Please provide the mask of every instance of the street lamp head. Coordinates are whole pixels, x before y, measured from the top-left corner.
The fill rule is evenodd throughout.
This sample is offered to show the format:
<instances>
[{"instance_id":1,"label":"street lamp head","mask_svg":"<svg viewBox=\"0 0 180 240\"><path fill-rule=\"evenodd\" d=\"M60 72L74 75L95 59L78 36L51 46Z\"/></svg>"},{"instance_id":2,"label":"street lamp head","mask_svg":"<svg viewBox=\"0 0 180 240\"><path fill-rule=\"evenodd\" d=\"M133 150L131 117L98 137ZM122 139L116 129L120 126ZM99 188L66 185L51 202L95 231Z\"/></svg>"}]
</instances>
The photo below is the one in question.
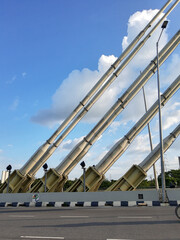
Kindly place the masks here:
<instances>
[{"instance_id":1,"label":"street lamp head","mask_svg":"<svg viewBox=\"0 0 180 240\"><path fill-rule=\"evenodd\" d=\"M85 166L85 162L84 161L80 163L81 167L84 168Z\"/></svg>"},{"instance_id":2,"label":"street lamp head","mask_svg":"<svg viewBox=\"0 0 180 240\"><path fill-rule=\"evenodd\" d=\"M46 162L43 166L45 172L46 171L47 171L48 166Z\"/></svg>"},{"instance_id":3,"label":"street lamp head","mask_svg":"<svg viewBox=\"0 0 180 240\"><path fill-rule=\"evenodd\" d=\"M167 27L168 21L164 21L161 27L163 29L165 29Z\"/></svg>"},{"instance_id":4,"label":"street lamp head","mask_svg":"<svg viewBox=\"0 0 180 240\"><path fill-rule=\"evenodd\" d=\"M11 171L12 167L11 165L8 165L6 169L8 170L6 171Z\"/></svg>"},{"instance_id":5,"label":"street lamp head","mask_svg":"<svg viewBox=\"0 0 180 240\"><path fill-rule=\"evenodd\" d=\"M164 21L161 27L162 29L160 35L156 44L157 46L157 50L158 50L158 44L164 29L167 27L168 21ZM157 51L157 52L158 52L158 51Z\"/></svg>"}]
</instances>

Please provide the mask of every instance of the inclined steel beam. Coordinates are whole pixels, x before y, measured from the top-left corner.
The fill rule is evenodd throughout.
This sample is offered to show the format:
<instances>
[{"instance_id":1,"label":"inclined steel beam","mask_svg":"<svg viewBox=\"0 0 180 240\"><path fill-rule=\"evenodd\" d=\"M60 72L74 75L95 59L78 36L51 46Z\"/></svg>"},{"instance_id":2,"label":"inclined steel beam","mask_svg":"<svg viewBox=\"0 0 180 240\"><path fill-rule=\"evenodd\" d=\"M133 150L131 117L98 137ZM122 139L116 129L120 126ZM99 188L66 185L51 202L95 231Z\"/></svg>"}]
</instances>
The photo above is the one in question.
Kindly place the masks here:
<instances>
[{"instance_id":1,"label":"inclined steel beam","mask_svg":"<svg viewBox=\"0 0 180 240\"><path fill-rule=\"evenodd\" d=\"M106 129L112 122L124 109L127 105L135 96L145 84L149 79L156 71L157 69L156 62L156 58L154 58L154 59L148 66L133 83L123 95L123 96L118 99L117 101L104 116L96 125L84 139L71 151L63 161L63 162L59 164L55 169L59 172L64 172L65 175L69 174L69 173L84 156L93 144ZM161 51L160 54L160 63L161 65L178 45L180 41L180 31L177 32L177 33ZM68 160L70 159L71 161ZM74 159L73 161L71 160Z\"/></svg>"},{"instance_id":2,"label":"inclined steel beam","mask_svg":"<svg viewBox=\"0 0 180 240\"><path fill-rule=\"evenodd\" d=\"M118 66L123 59L127 56L137 43L143 36L152 24L160 15L167 7L172 1L173 0L169 0L160 10L146 26L137 36L130 44L114 63L111 66L95 85L88 93L85 97L73 111L63 122L59 127L47 141L40 147L38 149L28 161L21 169L20 172L23 174L27 174L28 172L32 167L44 154L48 149L49 147L55 140L60 134L77 115L80 116L76 118L74 122L70 124L69 128L59 138L56 142L51 150L50 149L47 155L46 154L46 159L54 152L52 149L56 148L80 120L87 112L87 109L86 104L99 89L104 83L107 79ZM167 16L174 8L178 3L180 1L176 1L171 7L165 15ZM84 110L78 115L78 114L81 110L82 109ZM102 93L101 94L97 94L99 95L97 99L99 98ZM163 21L164 17L162 20Z\"/></svg>"},{"instance_id":3,"label":"inclined steel beam","mask_svg":"<svg viewBox=\"0 0 180 240\"><path fill-rule=\"evenodd\" d=\"M170 3L171 1L169 0L156 15L141 32L132 42L129 46L108 70L98 82L90 91L70 115L60 126L54 133L33 155L23 167L19 170L15 170L10 180L12 181L11 184L12 188L10 190L11 192L18 191L18 185L22 185L22 181L26 182L27 179L22 179L25 178L31 179L33 176L43 164L52 154L62 141L86 113L103 93L106 89L114 80L114 76L119 75L122 70L129 62L135 55L138 50L143 46L146 40L150 37L153 32L157 27L174 8L178 4L180 0L177 0L155 26L139 45L136 48L122 65L122 66L117 69L109 79L106 83L105 81L116 68L117 68L119 64L129 53L146 32L146 31L151 25ZM71 121L73 122L69 126L64 132L56 141L52 146L50 146L55 140ZM91 97L92 99L85 107L85 105ZM102 84L104 86L98 91ZM79 111L83 108L85 108L81 112ZM71 120L75 118L74 122ZM79 112L81 113L78 115ZM93 98L92 97L95 94Z\"/></svg>"},{"instance_id":4,"label":"inclined steel beam","mask_svg":"<svg viewBox=\"0 0 180 240\"><path fill-rule=\"evenodd\" d=\"M57 191L56 186L59 186L60 182L66 180L69 173L77 164L84 156L90 148L91 146L98 138L102 133L110 124L115 118L126 106L138 92L142 87L155 72L157 68L156 63L156 59L155 57L148 66L133 83L123 95L118 100L105 115L82 141L73 148L73 149L61 163L54 169L49 169L49 175L50 179L54 179L53 186L49 184L48 191ZM161 65L175 48L176 48L180 41L180 31L178 31L170 41L166 45L160 52L160 63ZM38 181L41 182L41 186L38 182L30 191L43 191L44 177ZM52 182L52 181L47 178L47 182Z\"/></svg>"},{"instance_id":5,"label":"inclined steel beam","mask_svg":"<svg viewBox=\"0 0 180 240\"><path fill-rule=\"evenodd\" d=\"M39 160L40 161L32 161L29 167L26 164L26 168L23 170L25 171L31 175L34 175L39 169L54 152L63 140L69 133L85 115L105 91L113 82L119 75L122 71L128 64L151 36L153 33L162 22L170 13L176 6L179 2L180 0L177 0L163 16L155 25L151 30L137 46L132 51L129 55L115 71L111 76L102 86L91 99L84 109L80 112L67 128L65 130L49 148Z\"/></svg>"},{"instance_id":6,"label":"inclined steel beam","mask_svg":"<svg viewBox=\"0 0 180 240\"><path fill-rule=\"evenodd\" d=\"M114 145L114 148L107 153L106 157L99 162L96 167L98 171L102 174L105 174L114 163L121 155L122 154L120 149L117 148L121 148L124 151L134 139L142 130L152 119L157 113L159 108L158 107L158 101L156 101L144 115L134 126L125 136ZM180 74L176 79L171 85L161 96L161 106L164 106L166 103L179 88L180 86ZM112 157L113 154L113 159Z\"/></svg>"},{"instance_id":7,"label":"inclined steel beam","mask_svg":"<svg viewBox=\"0 0 180 240\"><path fill-rule=\"evenodd\" d=\"M94 168L90 167L92 168L87 169L87 178L85 182L86 182L88 191L94 191L94 189L97 189L97 185L99 186L101 183L103 178L102 177L109 169L120 157L125 151L135 138L151 120L154 117L158 111L158 99L151 107L143 116L126 135L115 144L110 150ZM179 75L176 79L170 86L161 96L161 102L162 108L178 89L179 89L180 85L180 77ZM73 185L67 190L69 191L83 191L83 183L81 180L78 186L79 187L74 188ZM76 182L73 184L77 186L77 183ZM94 178L96 178L96 182L94 182Z\"/></svg>"},{"instance_id":8,"label":"inclined steel beam","mask_svg":"<svg viewBox=\"0 0 180 240\"><path fill-rule=\"evenodd\" d=\"M107 187L106 191L126 191L135 190L142 181L146 178L147 174L147 172L152 166L160 157L160 145L159 143L142 162L138 165L134 165L118 180L114 183L108 188ZM180 123L165 139L164 137L163 144L163 153L165 153L174 142L176 140L180 133Z\"/></svg>"}]
</instances>

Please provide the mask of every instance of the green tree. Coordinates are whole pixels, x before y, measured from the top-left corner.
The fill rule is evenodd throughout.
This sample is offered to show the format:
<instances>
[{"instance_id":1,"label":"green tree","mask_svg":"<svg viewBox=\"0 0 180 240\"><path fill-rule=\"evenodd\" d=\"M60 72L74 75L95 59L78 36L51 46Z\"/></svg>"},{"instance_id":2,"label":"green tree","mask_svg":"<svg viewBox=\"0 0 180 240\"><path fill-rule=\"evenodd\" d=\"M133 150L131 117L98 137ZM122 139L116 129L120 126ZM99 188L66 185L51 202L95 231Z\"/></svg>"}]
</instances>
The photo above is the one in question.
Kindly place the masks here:
<instances>
[{"instance_id":1,"label":"green tree","mask_svg":"<svg viewBox=\"0 0 180 240\"><path fill-rule=\"evenodd\" d=\"M176 170L171 170L167 172L165 172L165 177L166 187L180 187L180 169ZM138 189L143 188L151 188L155 187L155 181L154 179L150 180L144 179L138 187ZM161 173L158 177L159 186L161 187Z\"/></svg>"},{"instance_id":2,"label":"green tree","mask_svg":"<svg viewBox=\"0 0 180 240\"><path fill-rule=\"evenodd\" d=\"M173 187L180 186L180 169L176 170L171 170L167 172L165 172L165 176L166 186L169 187ZM158 177L159 183L160 187L161 185L161 173Z\"/></svg>"},{"instance_id":3,"label":"green tree","mask_svg":"<svg viewBox=\"0 0 180 240\"><path fill-rule=\"evenodd\" d=\"M70 187L75 181L76 180L67 180L65 184L64 185L63 189L64 191Z\"/></svg>"},{"instance_id":4,"label":"green tree","mask_svg":"<svg viewBox=\"0 0 180 240\"><path fill-rule=\"evenodd\" d=\"M106 179L104 179L104 180L101 184L99 188L99 190L105 190L115 182L115 180L112 180L110 181Z\"/></svg>"},{"instance_id":5,"label":"green tree","mask_svg":"<svg viewBox=\"0 0 180 240\"><path fill-rule=\"evenodd\" d=\"M139 189L144 188L154 188L155 186L155 180L154 179L150 180L144 179L146 180L143 180L137 188Z\"/></svg>"}]
</instances>

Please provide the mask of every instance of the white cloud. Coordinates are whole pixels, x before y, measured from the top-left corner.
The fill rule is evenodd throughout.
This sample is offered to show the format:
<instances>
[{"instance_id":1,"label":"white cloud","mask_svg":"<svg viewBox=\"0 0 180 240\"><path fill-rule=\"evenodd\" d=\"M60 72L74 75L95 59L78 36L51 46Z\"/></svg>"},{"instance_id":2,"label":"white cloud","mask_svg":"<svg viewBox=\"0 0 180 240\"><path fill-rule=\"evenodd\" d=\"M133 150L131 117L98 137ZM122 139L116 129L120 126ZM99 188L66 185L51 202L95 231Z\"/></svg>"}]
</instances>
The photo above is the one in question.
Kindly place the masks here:
<instances>
[{"instance_id":1,"label":"white cloud","mask_svg":"<svg viewBox=\"0 0 180 240\"><path fill-rule=\"evenodd\" d=\"M163 132L167 132L167 133L171 130L176 127L179 122L180 116L180 103L175 101L172 96L172 100L171 98L162 109L161 113L162 121L162 126ZM155 124L153 125L153 129L155 132L159 132L159 113L157 113L155 120ZM178 91L177 94L178 96Z\"/></svg>"},{"instance_id":2,"label":"white cloud","mask_svg":"<svg viewBox=\"0 0 180 240\"><path fill-rule=\"evenodd\" d=\"M180 55L179 55L175 53L175 54L172 55L170 63L166 66L166 69L163 69L163 71L160 70L161 78L161 84L165 85L166 84L170 85L169 84L176 79L179 74L180 64Z\"/></svg>"},{"instance_id":3,"label":"white cloud","mask_svg":"<svg viewBox=\"0 0 180 240\"><path fill-rule=\"evenodd\" d=\"M23 72L22 75L23 78L25 78L27 74L26 72Z\"/></svg>"},{"instance_id":4,"label":"white cloud","mask_svg":"<svg viewBox=\"0 0 180 240\"><path fill-rule=\"evenodd\" d=\"M163 125L163 129L165 130L169 128L174 125L177 125L179 123L180 117L180 103L176 102L172 103L171 106L169 106L168 111L169 112L163 112L164 115L163 120L164 118Z\"/></svg>"},{"instance_id":5,"label":"white cloud","mask_svg":"<svg viewBox=\"0 0 180 240\"><path fill-rule=\"evenodd\" d=\"M69 150L73 149L74 146L80 142L83 138L84 137L79 137L81 138L76 138L72 140L72 139L67 140L63 142L60 146L59 151L65 150Z\"/></svg>"},{"instance_id":6,"label":"white cloud","mask_svg":"<svg viewBox=\"0 0 180 240\"><path fill-rule=\"evenodd\" d=\"M118 179L124 175L130 168L133 164L140 164L150 152L149 142L148 139L148 135L144 135L142 136L138 136L133 143L114 165L110 168L108 172L105 174L107 178L116 179ZM164 155L165 167L165 171L168 171L172 169L178 169L179 165L178 156L180 156L179 148L180 140L180 135L165 153ZM157 174L160 174L161 170L161 167L159 159L155 163ZM154 178L154 174L152 168L148 170L147 175L148 178Z\"/></svg>"},{"instance_id":7,"label":"white cloud","mask_svg":"<svg viewBox=\"0 0 180 240\"><path fill-rule=\"evenodd\" d=\"M93 71L87 68L81 70L73 70L58 88L52 97L52 104L50 108L40 110L37 114L32 117L32 121L44 125L52 126L63 121L73 110L103 74L116 59L114 55L108 56L102 55L99 60L97 70ZM156 42L159 36L161 30L160 26L155 33L154 33L137 55L122 72L118 78L106 91L103 95L88 113L89 114L82 120L88 122L96 121L101 118L106 111L111 107L120 95L122 91L130 85L144 68L156 55ZM122 170L124 174L124 170L128 169L137 160L142 161L146 157L150 150L148 135L139 135L128 149L127 153L123 154L121 161L118 161L118 164L115 163L110 170L110 173L119 175ZM124 50L132 40L152 18L157 12L157 10L146 10L133 14L129 19L127 35L123 38L122 45ZM110 134L116 132L118 128L129 121L136 122L145 112L142 92L141 90L123 112L122 122L116 121L111 125L109 132ZM173 81L179 72L180 57L175 53L161 73L164 87ZM157 100L157 86L156 75L145 85L146 96L148 108ZM172 125L177 123L179 116L179 106L173 106L179 103L173 103L171 106L171 110L167 111L167 118L163 117L165 120L164 125L167 129ZM87 154L84 159L92 165L100 161L107 151L107 149L101 154L99 154L97 158L93 158L94 156L93 151ZM60 146L60 151L70 150L78 143L79 139L77 139L64 141ZM168 36L165 29L164 31L159 46L159 50L168 42ZM81 171L78 165L70 175L70 177L78 176L77 172ZM124 155L126 156L126 162L124 159ZM91 163L92 158L95 162ZM136 160L134 158L136 155Z\"/></svg>"},{"instance_id":8,"label":"white cloud","mask_svg":"<svg viewBox=\"0 0 180 240\"><path fill-rule=\"evenodd\" d=\"M62 122L73 110L78 104L85 96L103 74L117 58L113 55L109 56L102 55L99 60L98 65L98 69L93 71L89 69L85 68L80 71L76 70L72 71L66 79L65 79L52 97L52 104L49 109L45 109L39 110L39 112L31 118L32 121L43 125L54 126L54 125ZM106 91L103 95L88 113L86 117L83 120L87 122L94 122L101 118L103 115L113 104L116 100L122 90L130 84L135 78L138 74L137 69L143 70L145 64L149 63L149 61L153 59L155 55L155 43L160 31L160 26L159 29L152 35L151 40L147 42L143 48L138 54L134 60L125 68L118 78ZM152 18L156 14L158 10L144 10L144 11L135 13L130 17L128 25L128 35L123 39L122 44L124 50L127 46L132 40ZM167 41L167 35L165 30L161 38L161 48Z\"/></svg>"},{"instance_id":9,"label":"white cloud","mask_svg":"<svg viewBox=\"0 0 180 240\"><path fill-rule=\"evenodd\" d=\"M15 74L11 79L6 81L7 84L12 84L17 78L17 76Z\"/></svg>"},{"instance_id":10,"label":"white cloud","mask_svg":"<svg viewBox=\"0 0 180 240\"><path fill-rule=\"evenodd\" d=\"M13 75L15 76L12 76L12 78L6 81L6 84L10 84L14 83L17 79L17 75ZM27 73L26 72L22 72L21 75L24 79L27 75Z\"/></svg>"},{"instance_id":11,"label":"white cloud","mask_svg":"<svg viewBox=\"0 0 180 240\"><path fill-rule=\"evenodd\" d=\"M16 97L10 107L10 110L15 111L17 108L19 104L19 97Z\"/></svg>"},{"instance_id":12,"label":"white cloud","mask_svg":"<svg viewBox=\"0 0 180 240\"><path fill-rule=\"evenodd\" d=\"M161 90L162 88L161 95L177 77L179 75L180 63L180 58L178 54L173 54L170 58L165 68L162 64L163 68L161 71ZM141 90L128 105L122 114L123 118L123 122L131 121L135 122L141 118L141 117L145 112L144 100L143 95L143 91ZM173 124L178 123L180 106L180 103L178 102L180 99L178 96L178 90L177 92L176 101L174 100L174 96L166 103L165 107L162 108L163 116L162 115L163 121L163 128L166 129L173 125ZM157 85L157 78L156 73L146 84L144 87L146 100L148 109L151 107L158 98ZM157 127L158 129L158 125L157 123Z\"/></svg>"},{"instance_id":13,"label":"white cloud","mask_svg":"<svg viewBox=\"0 0 180 240\"><path fill-rule=\"evenodd\" d=\"M11 144L6 145L9 147L13 147L13 145Z\"/></svg>"},{"instance_id":14,"label":"white cloud","mask_svg":"<svg viewBox=\"0 0 180 240\"><path fill-rule=\"evenodd\" d=\"M88 92L95 84L99 78L103 75L105 70L115 61L116 57L112 56L108 56L102 55L99 60L98 66L98 70L92 71L86 68L81 71L77 70L72 71L69 75L67 79L66 78L56 91L52 98L52 107L49 109L40 110L36 115L32 117L32 121L42 124L53 126L53 125L61 122L64 118L68 116L78 104L85 96ZM97 120L97 118L102 116L105 112L112 104L115 100L117 93L117 88L112 85L101 98L96 105L95 110L93 108L88 115L88 120L91 121Z\"/></svg>"},{"instance_id":15,"label":"white cloud","mask_svg":"<svg viewBox=\"0 0 180 240\"><path fill-rule=\"evenodd\" d=\"M122 123L121 121L116 121L112 122L112 124L110 126L109 133L115 133Z\"/></svg>"},{"instance_id":16,"label":"white cloud","mask_svg":"<svg viewBox=\"0 0 180 240\"><path fill-rule=\"evenodd\" d=\"M156 14L159 10L153 10L149 9L151 10L144 10L141 12L137 12L132 15L129 19L128 25L127 36L124 37L122 43L123 51L139 33L149 22ZM145 44L145 45L138 53L136 58L133 62L133 67L139 68L140 67L144 68L149 62L149 60L153 59L156 54L156 43L160 34L161 28L161 26L159 26L149 39ZM159 51L166 44L168 37L165 29L159 43ZM163 15L162 13L160 16L155 22L152 26L154 26L157 22ZM151 30L153 28L150 28L147 32Z\"/></svg>"}]
</instances>

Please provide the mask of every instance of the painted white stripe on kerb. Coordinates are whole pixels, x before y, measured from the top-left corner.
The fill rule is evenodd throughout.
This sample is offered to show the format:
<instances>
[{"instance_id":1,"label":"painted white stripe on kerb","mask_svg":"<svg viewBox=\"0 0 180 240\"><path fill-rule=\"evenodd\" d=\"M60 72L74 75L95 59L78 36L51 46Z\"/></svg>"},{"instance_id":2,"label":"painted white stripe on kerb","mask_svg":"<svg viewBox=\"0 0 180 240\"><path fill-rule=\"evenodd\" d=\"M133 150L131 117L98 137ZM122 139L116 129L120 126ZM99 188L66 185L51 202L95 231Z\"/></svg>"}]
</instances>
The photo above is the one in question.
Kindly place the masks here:
<instances>
[{"instance_id":1,"label":"painted white stripe on kerb","mask_svg":"<svg viewBox=\"0 0 180 240\"><path fill-rule=\"evenodd\" d=\"M21 236L21 238L35 239L64 239L64 237L50 237L36 236Z\"/></svg>"}]
</instances>

